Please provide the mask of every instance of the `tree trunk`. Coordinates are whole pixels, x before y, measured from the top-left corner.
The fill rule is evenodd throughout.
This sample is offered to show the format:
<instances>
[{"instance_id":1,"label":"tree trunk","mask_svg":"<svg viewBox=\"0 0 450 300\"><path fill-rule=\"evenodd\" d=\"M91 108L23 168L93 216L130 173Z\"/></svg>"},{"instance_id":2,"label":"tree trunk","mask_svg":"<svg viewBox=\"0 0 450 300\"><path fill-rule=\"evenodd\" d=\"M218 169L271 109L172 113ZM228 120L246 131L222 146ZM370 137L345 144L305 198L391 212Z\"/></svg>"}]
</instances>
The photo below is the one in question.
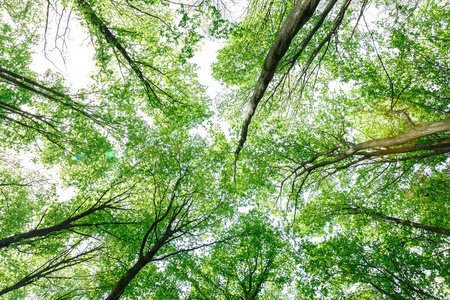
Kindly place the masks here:
<instances>
[{"instance_id":1,"label":"tree trunk","mask_svg":"<svg viewBox=\"0 0 450 300\"><path fill-rule=\"evenodd\" d=\"M394 137L389 138L377 139L371 141L367 141L359 144L353 145L350 150L355 152L361 150L366 149L370 149L378 147L390 147L402 145L406 143L411 142L425 136L442 132L450 130L450 119L443 120L431 123L421 126L417 126L411 130L407 132Z\"/></svg>"},{"instance_id":2,"label":"tree trunk","mask_svg":"<svg viewBox=\"0 0 450 300\"><path fill-rule=\"evenodd\" d=\"M64 222L57 225L52 226L40 229L32 230L28 232L24 233L18 234L4 238L0 240L0 248L3 248L8 247L13 244L19 243L24 240L30 239L36 237L41 237L56 232L69 229L73 227L77 227L77 225Z\"/></svg>"},{"instance_id":3,"label":"tree trunk","mask_svg":"<svg viewBox=\"0 0 450 300\"><path fill-rule=\"evenodd\" d=\"M450 230L445 228L440 227L436 227L427 225L398 218L392 217L379 213L374 212L376 213L369 213L369 215L371 215L387 220L392 221L398 224L405 226L422 229L424 230L433 232L445 235L450 236Z\"/></svg>"},{"instance_id":4,"label":"tree trunk","mask_svg":"<svg viewBox=\"0 0 450 300\"><path fill-rule=\"evenodd\" d=\"M18 243L24 240L30 239L36 237L40 237L45 236L52 233L61 231L76 227L86 227L105 224L106 223L101 223L71 224L77 221L96 212L109 208L111 204L109 200L101 205L96 206L98 202L93 206L87 210L73 217L68 218L56 225L43 228L39 229L35 229L28 232L23 233L14 235L1 239L0 240L0 248L8 247L12 244Z\"/></svg>"},{"instance_id":5,"label":"tree trunk","mask_svg":"<svg viewBox=\"0 0 450 300\"><path fill-rule=\"evenodd\" d=\"M100 19L87 1L83 0L76 0L79 9L87 23L97 30L103 37L107 41L109 45L117 50L127 62L136 75L144 86L148 97L151 104L158 105L158 98L149 81L145 76L142 71L138 66L136 62L130 55L125 48L102 20Z\"/></svg>"},{"instance_id":6,"label":"tree trunk","mask_svg":"<svg viewBox=\"0 0 450 300\"><path fill-rule=\"evenodd\" d=\"M145 256L141 256L138 260L126 273L117 283L106 299L107 300L114 300L119 299L124 292L125 289L138 273L150 262L151 262L154 257L161 247L165 245L170 237L175 233L169 229L168 229L164 235L158 240L150 250L146 252ZM144 239L143 243L145 246L146 239Z\"/></svg>"},{"instance_id":7,"label":"tree trunk","mask_svg":"<svg viewBox=\"0 0 450 300\"><path fill-rule=\"evenodd\" d=\"M381 150L370 152L370 155L376 156L393 155L391 154L408 153L423 150L431 150L437 153L444 153L450 151L450 139L446 139L427 143L419 144L415 144L410 146L406 146L398 148L389 149Z\"/></svg>"},{"instance_id":8,"label":"tree trunk","mask_svg":"<svg viewBox=\"0 0 450 300\"><path fill-rule=\"evenodd\" d=\"M242 124L240 138L238 146L235 152L235 157L237 158L246 140L249 126L258 104L262 98L267 88L275 73L277 66L287 51L292 41L298 32L314 13L320 0L298 0L295 4L278 32L275 40L264 61L263 67L249 103L246 115Z\"/></svg>"},{"instance_id":9,"label":"tree trunk","mask_svg":"<svg viewBox=\"0 0 450 300\"><path fill-rule=\"evenodd\" d=\"M450 230L446 228L438 227L431 226L415 222L413 222L406 220L385 215L385 214L374 212L370 210L363 207L353 207L349 209L351 209L357 213L362 213L379 218L386 220L395 222L397 224L410 227L417 228L445 235L450 236Z\"/></svg>"},{"instance_id":10,"label":"tree trunk","mask_svg":"<svg viewBox=\"0 0 450 300\"><path fill-rule=\"evenodd\" d=\"M106 299L107 300L115 300L119 299L124 292L125 289L131 281L148 263L150 261L148 261L143 258L139 258L138 260L126 273L117 283Z\"/></svg>"}]
</instances>

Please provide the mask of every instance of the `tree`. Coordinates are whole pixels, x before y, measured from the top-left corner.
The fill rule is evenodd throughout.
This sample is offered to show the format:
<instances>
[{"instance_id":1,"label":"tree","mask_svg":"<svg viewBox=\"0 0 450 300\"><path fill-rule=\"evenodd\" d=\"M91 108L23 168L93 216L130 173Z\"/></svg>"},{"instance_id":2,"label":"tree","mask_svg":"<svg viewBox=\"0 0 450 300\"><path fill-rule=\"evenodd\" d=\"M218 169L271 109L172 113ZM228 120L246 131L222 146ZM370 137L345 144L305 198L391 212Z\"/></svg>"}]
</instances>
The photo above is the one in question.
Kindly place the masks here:
<instances>
[{"instance_id":1,"label":"tree","mask_svg":"<svg viewBox=\"0 0 450 300\"><path fill-rule=\"evenodd\" d=\"M440 30L430 30L449 12L437 3L419 4L413 7L378 2L378 23L367 21L365 11L368 7L365 1L359 9L352 9L351 5L341 21L342 10L335 15L335 22L323 25L317 33L317 43L308 52L306 44L311 40L308 32L292 44L293 50L286 55L286 62L282 62L266 95L261 101L265 105L260 109L258 119L252 118L249 134L241 130L237 153L242 164L252 164L252 174L236 171L236 180L263 180L265 185L273 187L272 199L276 200L293 223L300 236L316 237L341 234L342 230L361 230L357 243L364 249L364 240L379 222L443 232L449 227L445 222L420 222L428 213L428 208L436 206L421 197L414 197L418 203L401 204L413 188L417 177L439 174L439 168L447 169L448 129L443 127L439 133L423 134L422 128L439 127L448 121L448 85L441 80L448 77L448 59L440 55L449 49L438 41L449 37ZM310 296L328 298L349 297L353 284L362 284L359 278L345 278L336 288L340 296L316 292L330 279L324 275L311 280ZM230 93L222 110L231 118L236 119L235 106L228 105L232 100L243 101L251 90L250 86L240 86L240 91ZM345 246L346 240L340 239L344 251L338 257L328 242L321 253L330 257L328 268L336 268L336 257L343 259L356 250ZM371 287L365 297L397 297L398 285L381 286L381 290ZM445 295L446 287L438 288L432 281L413 287L418 291L426 291L432 285L435 291L424 295ZM231 53L226 47L222 54L223 61L216 64L217 70L231 61ZM228 75L219 71L216 75L228 84L235 84ZM231 39L227 47L237 49L243 38ZM379 244L390 238L388 233L376 235ZM323 265L314 270L308 268L306 273L328 272ZM407 247L398 247L405 256L411 250ZM414 292L400 297L410 299L417 297ZM348 15L354 13L354 23L348 22ZM437 271L436 276L446 277L445 271ZM313 254L309 260L311 265L317 261ZM256 33L247 28L249 38ZM397 255L391 252L388 257L394 260ZM416 274L414 278L425 278L424 274ZM436 247L445 247L445 239ZM418 25L423 15L427 21ZM247 117L242 128L248 127ZM248 141L241 151L242 141ZM435 266L429 270L436 270L441 267ZM443 200L444 208L449 204ZM318 248L323 244L316 242Z\"/></svg>"},{"instance_id":2,"label":"tree","mask_svg":"<svg viewBox=\"0 0 450 300\"><path fill-rule=\"evenodd\" d=\"M293 260L286 243L282 240L283 234L272 229L264 216L260 216L253 211L244 216L238 216L233 229L228 229L236 232L237 238L223 243L217 243L209 256L186 258L186 263L180 266L174 266L175 271L181 280L187 280L191 286L191 290L187 299L269 299L273 297L281 298L286 295L286 291L289 287L288 283L292 281L291 275Z\"/></svg>"},{"instance_id":3,"label":"tree","mask_svg":"<svg viewBox=\"0 0 450 300\"><path fill-rule=\"evenodd\" d=\"M2 122L0 146L0 236L0 295L14 299L247 299L448 299L450 280L447 263L449 223L450 61L450 3L446 1L418 1L414 3L382 0L349 0L249 1L239 17L228 3L219 1L76 0L72 1L6 0L0 5L0 114ZM74 91L60 67L41 74L33 70L34 53L41 52L49 59L53 50L65 61L71 49L66 47L75 23L83 27L90 46L95 52L91 85ZM196 67L192 59L207 38L223 45L212 68L214 77L223 83L224 91L215 99L208 99L206 88L197 81ZM229 136L216 124L217 120L231 124ZM28 155L31 167L22 162Z\"/></svg>"}]
</instances>

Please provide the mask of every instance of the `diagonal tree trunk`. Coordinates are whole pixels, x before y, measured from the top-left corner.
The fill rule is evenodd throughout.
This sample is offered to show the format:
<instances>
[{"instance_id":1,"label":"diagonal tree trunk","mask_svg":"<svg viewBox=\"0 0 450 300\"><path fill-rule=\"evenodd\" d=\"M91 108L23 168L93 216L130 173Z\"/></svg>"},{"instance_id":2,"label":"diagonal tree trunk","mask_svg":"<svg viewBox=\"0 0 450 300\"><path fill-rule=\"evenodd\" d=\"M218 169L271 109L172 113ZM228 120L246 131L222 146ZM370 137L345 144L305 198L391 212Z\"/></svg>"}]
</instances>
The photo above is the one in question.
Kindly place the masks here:
<instances>
[{"instance_id":1,"label":"diagonal tree trunk","mask_svg":"<svg viewBox=\"0 0 450 300\"><path fill-rule=\"evenodd\" d=\"M159 107L160 102L158 97L152 86L154 84L145 76L143 72L139 67L136 62L131 56L119 40L108 27L97 15L89 3L85 0L76 0L76 3L86 22L99 32L108 43L111 47L115 48L126 61L130 67L139 79L145 88L147 96L152 104Z\"/></svg>"},{"instance_id":2,"label":"diagonal tree trunk","mask_svg":"<svg viewBox=\"0 0 450 300\"><path fill-rule=\"evenodd\" d=\"M61 270L69 268L73 266L87 262L95 257L95 252L101 249L100 247L87 251L81 253L73 256L69 256L75 250L79 243L68 249L54 257L53 257L48 260L39 268L33 271L29 274L21 279L20 281L13 285L0 290L0 296L32 284L40 279L50 277L54 278L58 276L57 272Z\"/></svg>"},{"instance_id":3,"label":"diagonal tree trunk","mask_svg":"<svg viewBox=\"0 0 450 300\"><path fill-rule=\"evenodd\" d=\"M445 235L450 236L450 229L439 227L431 226L420 223L389 216L378 212L375 212L366 208L357 206L349 205L351 207L344 208L344 211L348 209L353 210L355 214L365 214L370 216L388 221L391 221L397 224L401 225L420 229Z\"/></svg>"},{"instance_id":4,"label":"diagonal tree trunk","mask_svg":"<svg viewBox=\"0 0 450 300\"><path fill-rule=\"evenodd\" d=\"M148 261L146 261L142 258L140 258L123 276L117 283L106 299L107 300L115 300L120 298L123 294L125 289L128 285L135 277L148 263Z\"/></svg>"},{"instance_id":5,"label":"diagonal tree trunk","mask_svg":"<svg viewBox=\"0 0 450 300\"><path fill-rule=\"evenodd\" d=\"M401 157L394 158L396 162L400 161L415 160L450 152L450 138L445 138L435 141L431 141L423 143L412 143L419 139L432 134L450 131L450 118L420 126L416 126L408 132L389 138L377 139L356 144L345 142L340 143L327 150L315 154L310 158L300 162L295 162L290 171L281 182L281 191L289 178L296 180L302 178L303 183L297 191L298 196L306 180L310 175L319 173L321 169L326 168L333 173L356 166L364 161L371 160L375 157L385 157L373 163L380 163L393 162L386 156L398 154L404 154L422 151L422 153ZM346 161L345 165L338 165L336 164Z\"/></svg>"},{"instance_id":6,"label":"diagonal tree trunk","mask_svg":"<svg viewBox=\"0 0 450 300\"><path fill-rule=\"evenodd\" d=\"M281 60L287 51L292 41L298 32L314 13L320 0L298 0L292 9L278 32L275 40L264 61L263 67L247 108L247 112L242 125L238 147L235 151L235 157L238 158L240 152L243 147L247 137L249 125L257 107L274 75L277 68Z\"/></svg>"},{"instance_id":7,"label":"diagonal tree trunk","mask_svg":"<svg viewBox=\"0 0 450 300\"><path fill-rule=\"evenodd\" d=\"M11 245L20 243L24 241L38 237L42 237L73 228L86 227L90 227L109 224L131 224L128 222L109 222L87 223L77 224L75 222L101 211L118 209L117 205L127 199L129 190L127 190L121 193L111 197L102 204L99 203L110 189L107 189L97 200L95 204L88 209L74 216L68 217L63 221L55 225L42 228L36 228L27 232L16 234L0 239L0 249L11 246Z\"/></svg>"},{"instance_id":8,"label":"diagonal tree trunk","mask_svg":"<svg viewBox=\"0 0 450 300\"><path fill-rule=\"evenodd\" d=\"M450 131L450 119L445 119L443 120L416 127L407 132L397 136L389 138L377 139L369 141L364 142L359 144L353 145L350 150L353 151L358 151L364 149L369 149L379 147L390 147L402 145L413 141L425 136L442 132L446 131Z\"/></svg>"},{"instance_id":9,"label":"diagonal tree trunk","mask_svg":"<svg viewBox=\"0 0 450 300\"><path fill-rule=\"evenodd\" d=\"M379 213L375 213L373 212L369 214L371 215L385 220L391 221L400 225L421 229L445 235L450 236L450 229L448 229L440 227L431 226L419 223L406 220L389 216Z\"/></svg>"}]
</instances>

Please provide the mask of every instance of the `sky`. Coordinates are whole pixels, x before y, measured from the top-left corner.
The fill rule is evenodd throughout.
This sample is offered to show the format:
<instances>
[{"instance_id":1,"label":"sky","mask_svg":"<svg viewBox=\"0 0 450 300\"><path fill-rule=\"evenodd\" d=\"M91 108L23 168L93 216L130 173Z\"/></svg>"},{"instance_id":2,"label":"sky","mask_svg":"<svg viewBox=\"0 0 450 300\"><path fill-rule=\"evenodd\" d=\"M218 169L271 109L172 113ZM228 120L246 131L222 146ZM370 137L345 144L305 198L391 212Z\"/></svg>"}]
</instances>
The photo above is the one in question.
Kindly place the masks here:
<instances>
[{"instance_id":1,"label":"sky","mask_svg":"<svg viewBox=\"0 0 450 300\"><path fill-rule=\"evenodd\" d=\"M71 86L71 92L75 92L80 89L85 87L92 82L89 77L93 73L95 66L93 59L95 53L88 33L79 23L77 19L72 16L70 20L70 30L65 39L65 47L62 40L53 39L54 33L50 32L48 36L46 51L44 53L44 40L41 40L33 59L32 69L39 73L43 73L48 69L60 72L66 76L67 81ZM213 99L221 88L220 83L212 78L211 69L211 64L216 60L217 52L221 46L219 42L206 39L203 40L203 45L201 51L197 52L191 61L199 66L199 70L197 72L200 83L208 87L207 93ZM57 49L62 49L66 57L63 61L61 52Z\"/></svg>"},{"instance_id":2,"label":"sky","mask_svg":"<svg viewBox=\"0 0 450 300\"><path fill-rule=\"evenodd\" d=\"M32 70L43 75L48 69L63 74L70 89L70 93L74 93L83 88L87 88L89 84L94 83L90 76L95 72L95 63L93 59L95 53L89 35L85 29L80 25L78 20L72 14L69 25L70 29L64 40L52 38L56 36L55 29L49 29L47 41L47 46L44 51L45 40L41 40L33 57ZM208 96L214 99L219 91L224 88L219 82L213 79L211 69L211 64L216 61L217 52L221 46L220 42L209 40L205 37L201 51L197 52L191 61L198 66L197 74L199 82L208 88L206 92ZM39 163L33 162L33 156L29 153L22 153L19 158L21 167L30 170L42 169ZM58 193L60 197L59 201L63 201L67 200L74 194L74 190L67 190L59 189ZM191 130L190 135L198 134L204 138L207 133L204 127L200 126ZM215 119L212 122L220 125L227 136L229 137L228 132L229 126L226 122ZM57 180L57 170L48 170L49 176Z\"/></svg>"},{"instance_id":3,"label":"sky","mask_svg":"<svg viewBox=\"0 0 450 300\"><path fill-rule=\"evenodd\" d=\"M46 50L44 52L44 40L40 41L37 51L33 57L32 70L42 74L49 69L64 75L72 93L74 93L80 89L85 88L91 83L93 83L89 76L94 73L95 65L93 58L95 54L89 35L85 29L81 26L76 18L72 16L70 19L70 30L64 41L61 39L54 39L55 33L49 30ZM199 50L190 61L199 67L197 71L198 79L201 84L207 87L207 95L213 100L219 91L224 88L219 82L213 79L211 69L211 64L216 61L217 53L221 46L220 41L215 41L205 38L202 42L203 45L200 52ZM199 134L204 138L206 135L206 129L200 127L191 130L191 134ZM227 123L219 120L213 120L213 123L219 124L227 135L229 127Z\"/></svg>"}]
</instances>

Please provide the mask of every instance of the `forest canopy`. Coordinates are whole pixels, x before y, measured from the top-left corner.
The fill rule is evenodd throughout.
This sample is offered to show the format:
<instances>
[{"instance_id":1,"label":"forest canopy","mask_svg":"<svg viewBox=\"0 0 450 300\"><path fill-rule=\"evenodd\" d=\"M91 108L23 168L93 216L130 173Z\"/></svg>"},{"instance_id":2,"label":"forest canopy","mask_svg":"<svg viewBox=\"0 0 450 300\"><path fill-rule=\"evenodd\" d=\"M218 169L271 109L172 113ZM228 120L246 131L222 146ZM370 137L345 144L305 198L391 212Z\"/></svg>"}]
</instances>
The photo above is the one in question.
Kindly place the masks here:
<instances>
[{"instance_id":1,"label":"forest canopy","mask_svg":"<svg viewBox=\"0 0 450 300\"><path fill-rule=\"evenodd\" d=\"M244 299L450 299L450 2L430 0L404 1L376 0L259 0L241 1L201 0L2 0L0 4L0 226L0 294L1 299ZM81 88L64 70L73 52L72 35L81 35L92 55L79 64L90 66L89 78ZM213 98L199 79L197 61L208 54L210 44L221 46L211 67L213 78L223 86ZM45 72L36 69L38 59L47 61Z\"/></svg>"}]
</instances>

